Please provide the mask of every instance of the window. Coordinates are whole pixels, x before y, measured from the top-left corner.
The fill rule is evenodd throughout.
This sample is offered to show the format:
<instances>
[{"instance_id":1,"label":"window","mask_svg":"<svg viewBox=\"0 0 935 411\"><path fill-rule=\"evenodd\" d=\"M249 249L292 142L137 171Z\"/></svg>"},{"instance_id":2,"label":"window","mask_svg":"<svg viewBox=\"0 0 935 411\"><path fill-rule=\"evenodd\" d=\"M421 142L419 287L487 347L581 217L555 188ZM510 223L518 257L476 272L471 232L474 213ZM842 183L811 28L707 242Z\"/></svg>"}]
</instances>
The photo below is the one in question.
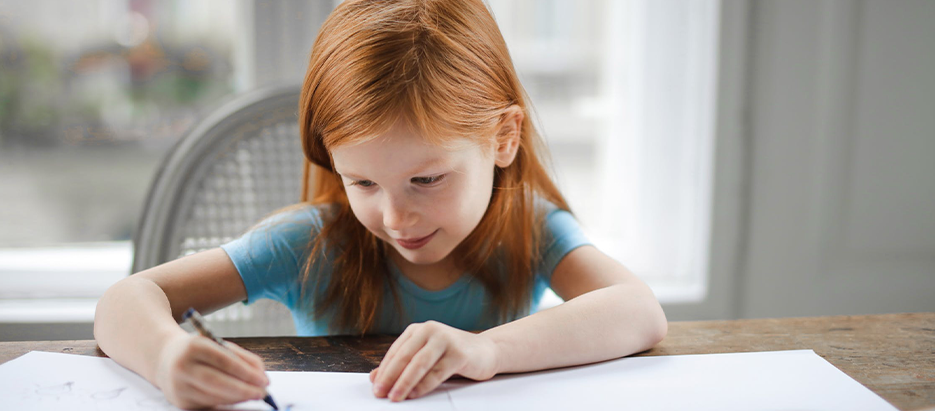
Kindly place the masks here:
<instances>
[{"instance_id":1,"label":"window","mask_svg":"<svg viewBox=\"0 0 935 411\"><path fill-rule=\"evenodd\" d=\"M490 3L541 123L540 129L551 148L558 181L574 212L595 244L650 284L662 302L691 302L705 298L713 148L714 90L718 1L631 0L627 1L530 1L494 0Z\"/></svg>"},{"instance_id":2,"label":"window","mask_svg":"<svg viewBox=\"0 0 935 411\"><path fill-rule=\"evenodd\" d=\"M101 0L89 2L39 1L0 3L0 218L0 322L41 321L91 321L95 300L108 286L129 273L132 247L130 243L145 194L159 161L179 137L206 111L243 87L239 58L238 3L137 0ZM69 302L49 311L50 299Z\"/></svg>"},{"instance_id":3,"label":"window","mask_svg":"<svg viewBox=\"0 0 935 411\"><path fill-rule=\"evenodd\" d=\"M80 299L83 308L73 321L90 321L97 296L109 285L129 272L132 233L146 192L159 160L188 127L227 96L259 84L300 81L317 28L335 2L328 0L315 3L265 2L215 2L98 0L91 2L41 1L0 2L0 192L0 323L46 317L27 307L36 298ZM718 1L660 0L489 0L521 79L530 96L541 131L550 146L558 182L588 234L598 246L648 282L662 302L694 301L705 297L710 205Z\"/></svg>"}]
</instances>

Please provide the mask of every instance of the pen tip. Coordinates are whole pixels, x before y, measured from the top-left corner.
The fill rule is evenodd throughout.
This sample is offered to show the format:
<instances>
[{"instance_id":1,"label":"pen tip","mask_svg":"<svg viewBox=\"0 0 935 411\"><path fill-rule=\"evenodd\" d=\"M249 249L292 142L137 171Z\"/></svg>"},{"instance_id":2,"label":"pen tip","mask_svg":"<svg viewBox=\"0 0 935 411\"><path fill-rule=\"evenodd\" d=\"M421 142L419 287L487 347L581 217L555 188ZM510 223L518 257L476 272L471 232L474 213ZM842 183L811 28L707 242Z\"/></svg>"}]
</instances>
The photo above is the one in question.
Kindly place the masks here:
<instances>
[{"instance_id":1,"label":"pen tip","mask_svg":"<svg viewBox=\"0 0 935 411\"><path fill-rule=\"evenodd\" d=\"M275 410L279 410L278 406L276 404L270 395L268 395L262 400L268 404Z\"/></svg>"}]
</instances>

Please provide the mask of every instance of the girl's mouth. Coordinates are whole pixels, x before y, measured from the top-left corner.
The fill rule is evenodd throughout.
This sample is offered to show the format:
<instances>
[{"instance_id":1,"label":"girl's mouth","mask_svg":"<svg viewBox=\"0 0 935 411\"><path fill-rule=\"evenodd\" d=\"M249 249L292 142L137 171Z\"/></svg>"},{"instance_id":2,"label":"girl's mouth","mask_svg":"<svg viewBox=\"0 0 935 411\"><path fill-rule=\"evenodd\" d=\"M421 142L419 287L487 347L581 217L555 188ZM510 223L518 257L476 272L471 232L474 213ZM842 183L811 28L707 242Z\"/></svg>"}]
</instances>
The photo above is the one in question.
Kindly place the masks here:
<instances>
[{"instance_id":1,"label":"girl's mouth","mask_svg":"<svg viewBox=\"0 0 935 411\"><path fill-rule=\"evenodd\" d=\"M413 239L396 239L397 243L404 248L412 250L417 249L422 247L430 241L438 231L437 228L435 231L425 237Z\"/></svg>"}]
</instances>

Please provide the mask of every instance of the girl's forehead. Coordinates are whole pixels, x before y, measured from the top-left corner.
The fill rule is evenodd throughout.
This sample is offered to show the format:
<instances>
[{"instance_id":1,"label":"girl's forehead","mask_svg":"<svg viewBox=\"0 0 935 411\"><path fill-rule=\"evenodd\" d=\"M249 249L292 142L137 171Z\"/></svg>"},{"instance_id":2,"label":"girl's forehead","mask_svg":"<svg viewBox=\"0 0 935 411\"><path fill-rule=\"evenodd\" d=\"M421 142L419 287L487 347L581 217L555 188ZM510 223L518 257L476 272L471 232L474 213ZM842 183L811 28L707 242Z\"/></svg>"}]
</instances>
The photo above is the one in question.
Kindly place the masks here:
<instances>
[{"instance_id":1,"label":"girl's forehead","mask_svg":"<svg viewBox=\"0 0 935 411\"><path fill-rule=\"evenodd\" d=\"M462 167L468 164L483 162L489 156L484 149L473 140L459 137L457 141L444 145L435 143L415 134L404 133L385 135L355 144L345 144L335 147L331 151L335 169L339 174L351 176L372 176L383 173L408 175L438 167Z\"/></svg>"},{"instance_id":2,"label":"girl's forehead","mask_svg":"<svg viewBox=\"0 0 935 411\"><path fill-rule=\"evenodd\" d=\"M456 158L483 151L481 146L471 139L456 137L440 141L427 139L418 135L408 134L398 134L396 135L385 135L353 143L344 144L334 147L330 151L337 162L342 159L383 158L408 162L415 161L422 161L427 158L437 159Z\"/></svg>"},{"instance_id":3,"label":"girl's forehead","mask_svg":"<svg viewBox=\"0 0 935 411\"><path fill-rule=\"evenodd\" d=\"M376 139L388 139L401 138L415 144L420 144L454 151L465 148L478 145L481 140L473 136L468 136L451 131L446 132L439 135L420 130L413 126L411 122L405 120L405 116L398 116L389 128L380 133L375 136Z\"/></svg>"},{"instance_id":4,"label":"girl's forehead","mask_svg":"<svg viewBox=\"0 0 935 411\"><path fill-rule=\"evenodd\" d=\"M480 139L458 135L438 136L430 136L414 131L410 128L392 127L383 133L347 140L330 148L330 152L365 152L369 151L388 152L396 152L400 151L416 153L422 152L440 154L456 154L460 152L484 147Z\"/></svg>"},{"instance_id":5,"label":"girl's forehead","mask_svg":"<svg viewBox=\"0 0 935 411\"><path fill-rule=\"evenodd\" d=\"M494 139L466 130L452 130L425 124L432 132L415 125L415 121L409 116L401 114L395 114L371 121L369 127L358 127L357 131L349 127L340 127L337 133L330 136L322 136L328 152L332 152L341 148L363 146L380 146L385 149L391 147L401 147L405 149L440 149L450 151L458 151L478 147L491 147Z\"/></svg>"}]
</instances>

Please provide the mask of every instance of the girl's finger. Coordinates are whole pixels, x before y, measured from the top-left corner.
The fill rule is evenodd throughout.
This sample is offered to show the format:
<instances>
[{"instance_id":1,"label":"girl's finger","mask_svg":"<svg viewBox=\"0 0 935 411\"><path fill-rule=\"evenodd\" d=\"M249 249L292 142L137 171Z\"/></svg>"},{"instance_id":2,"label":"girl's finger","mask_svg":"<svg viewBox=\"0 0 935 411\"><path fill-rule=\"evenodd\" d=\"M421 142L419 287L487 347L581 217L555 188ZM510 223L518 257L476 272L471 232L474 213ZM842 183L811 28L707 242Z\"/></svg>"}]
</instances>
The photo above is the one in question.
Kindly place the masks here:
<instances>
[{"instance_id":1,"label":"girl's finger","mask_svg":"<svg viewBox=\"0 0 935 411\"><path fill-rule=\"evenodd\" d=\"M419 333L405 341L396 352L392 359L384 359L379 368L380 370L374 384L374 394L378 397L385 397L393 386L405 367L410 362L412 358L426 343L426 338Z\"/></svg>"},{"instance_id":2,"label":"girl's finger","mask_svg":"<svg viewBox=\"0 0 935 411\"><path fill-rule=\"evenodd\" d=\"M262 388L251 385L209 366L203 365L192 368L189 379L190 383L205 393L222 400L224 404L230 404L244 401L252 399L261 399L266 393Z\"/></svg>"},{"instance_id":3,"label":"girl's finger","mask_svg":"<svg viewBox=\"0 0 935 411\"><path fill-rule=\"evenodd\" d=\"M250 384L259 387L264 387L269 383L265 373L253 367L245 360L233 352L229 351L204 337L198 337L197 342L200 349L196 351L194 356L197 361L201 362Z\"/></svg>"},{"instance_id":4,"label":"girl's finger","mask_svg":"<svg viewBox=\"0 0 935 411\"><path fill-rule=\"evenodd\" d=\"M427 343L416 353L408 363L390 391L389 395L390 401L401 401L407 398L412 388L422 381L425 376L439 361L445 353L446 344L440 339L429 339Z\"/></svg>"},{"instance_id":5,"label":"girl's finger","mask_svg":"<svg viewBox=\"0 0 935 411\"><path fill-rule=\"evenodd\" d=\"M370 381L371 383L375 382L375 379L377 375L377 373L378 367L377 369L373 369L369 374Z\"/></svg>"},{"instance_id":6,"label":"girl's finger","mask_svg":"<svg viewBox=\"0 0 935 411\"><path fill-rule=\"evenodd\" d=\"M190 408L198 408L213 407L219 405L232 404L232 402L228 402L226 399L211 393L205 391L197 385L190 385L187 395L191 404Z\"/></svg>"},{"instance_id":7,"label":"girl's finger","mask_svg":"<svg viewBox=\"0 0 935 411\"><path fill-rule=\"evenodd\" d=\"M409 325L404 331L394 342L388 350L381 361L378 368L383 367L383 365L389 363L395 356L400 347L404 345L411 337L414 332L416 327L413 325Z\"/></svg>"},{"instance_id":8,"label":"girl's finger","mask_svg":"<svg viewBox=\"0 0 935 411\"><path fill-rule=\"evenodd\" d=\"M225 346L227 347L236 354L240 357L259 370L265 373L265 365L262 359L257 355L243 348L236 344L229 342L225 341Z\"/></svg>"},{"instance_id":9,"label":"girl's finger","mask_svg":"<svg viewBox=\"0 0 935 411\"><path fill-rule=\"evenodd\" d=\"M417 398L426 395L432 391L445 381L455 374L458 368L458 360L451 357L444 357L430 370L429 370L419 383L411 390L407 398Z\"/></svg>"}]
</instances>

